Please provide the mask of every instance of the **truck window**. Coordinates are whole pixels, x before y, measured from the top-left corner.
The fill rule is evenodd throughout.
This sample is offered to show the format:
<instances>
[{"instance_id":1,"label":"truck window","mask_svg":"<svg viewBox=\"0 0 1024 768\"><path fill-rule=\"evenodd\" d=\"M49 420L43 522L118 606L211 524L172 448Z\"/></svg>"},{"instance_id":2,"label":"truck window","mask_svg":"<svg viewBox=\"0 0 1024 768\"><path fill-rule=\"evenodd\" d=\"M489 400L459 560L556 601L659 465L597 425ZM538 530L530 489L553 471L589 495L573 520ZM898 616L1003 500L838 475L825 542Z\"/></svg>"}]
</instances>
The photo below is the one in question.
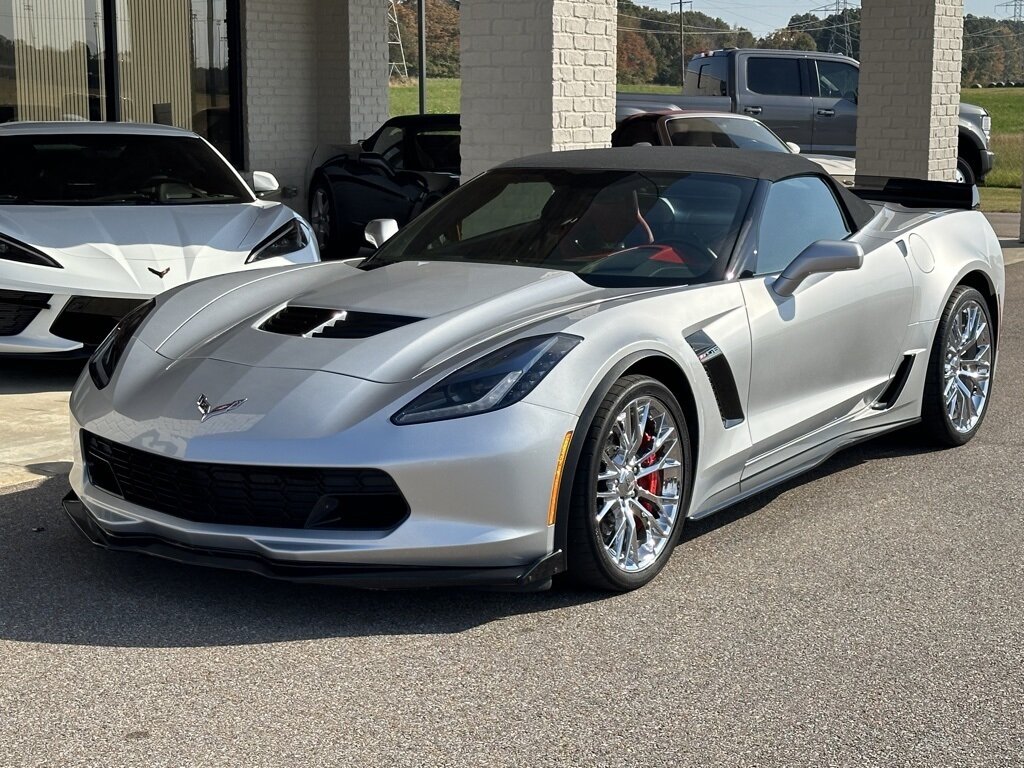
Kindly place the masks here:
<instances>
[{"instance_id":1,"label":"truck window","mask_svg":"<svg viewBox=\"0 0 1024 768\"><path fill-rule=\"evenodd\" d=\"M859 70L847 63L831 61L818 61L817 66L820 96L826 98L846 99L857 103L859 84Z\"/></svg>"},{"instance_id":2,"label":"truck window","mask_svg":"<svg viewBox=\"0 0 1024 768\"><path fill-rule=\"evenodd\" d=\"M723 56L714 56L700 59L690 65L687 80L687 94L716 97L724 97L729 95L728 84L728 59Z\"/></svg>"},{"instance_id":3,"label":"truck window","mask_svg":"<svg viewBox=\"0 0 1024 768\"><path fill-rule=\"evenodd\" d=\"M762 95L802 96L801 80L801 59L766 57L750 57L747 64L747 81L749 90Z\"/></svg>"}]
</instances>

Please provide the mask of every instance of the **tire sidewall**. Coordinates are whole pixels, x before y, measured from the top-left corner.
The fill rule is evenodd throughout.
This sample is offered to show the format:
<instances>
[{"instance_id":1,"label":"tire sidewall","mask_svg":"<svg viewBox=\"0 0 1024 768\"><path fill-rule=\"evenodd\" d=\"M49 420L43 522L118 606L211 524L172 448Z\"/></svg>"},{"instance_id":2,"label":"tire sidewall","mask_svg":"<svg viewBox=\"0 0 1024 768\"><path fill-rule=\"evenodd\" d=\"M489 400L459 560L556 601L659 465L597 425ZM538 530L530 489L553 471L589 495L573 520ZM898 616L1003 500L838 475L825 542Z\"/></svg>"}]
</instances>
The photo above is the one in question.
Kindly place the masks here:
<instances>
[{"instance_id":1,"label":"tire sidewall","mask_svg":"<svg viewBox=\"0 0 1024 768\"><path fill-rule=\"evenodd\" d=\"M945 355L953 324L953 320L965 304L974 301L981 307L992 336L993 356L995 352L995 340L989 306L984 296L975 289L961 286L952 295L941 318L931 358L932 369L929 373L929 386L926 393L925 414L926 423L940 440L954 446L962 446L974 438L984 423L991 405L994 383L994 374L989 381L989 389L984 408L977 423L970 432L963 433L954 428L946 410L944 395L944 375Z\"/></svg>"},{"instance_id":2,"label":"tire sidewall","mask_svg":"<svg viewBox=\"0 0 1024 768\"><path fill-rule=\"evenodd\" d=\"M678 401L669 389L656 380L646 377L627 377L615 383L629 382L624 390L613 395L609 393L603 401L608 410L600 409L588 431L588 445L595 445L597 450L588 451L585 464L580 466L574 483L573 498L573 514L582 514L586 533L586 544L594 564L611 588L621 591L628 591L642 587L654 579L667 563L680 537L684 526L692 488L691 448L686 421ZM596 494L603 441L616 417L628 402L641 397L653 397L663 404L674 419L682 453L683 475L679 509L670 539L658 560L650 567L639 573L627 573L617 568L608 560L598 527L594 524L592 511L596 505Z\"/></svg>"}]
</instances>

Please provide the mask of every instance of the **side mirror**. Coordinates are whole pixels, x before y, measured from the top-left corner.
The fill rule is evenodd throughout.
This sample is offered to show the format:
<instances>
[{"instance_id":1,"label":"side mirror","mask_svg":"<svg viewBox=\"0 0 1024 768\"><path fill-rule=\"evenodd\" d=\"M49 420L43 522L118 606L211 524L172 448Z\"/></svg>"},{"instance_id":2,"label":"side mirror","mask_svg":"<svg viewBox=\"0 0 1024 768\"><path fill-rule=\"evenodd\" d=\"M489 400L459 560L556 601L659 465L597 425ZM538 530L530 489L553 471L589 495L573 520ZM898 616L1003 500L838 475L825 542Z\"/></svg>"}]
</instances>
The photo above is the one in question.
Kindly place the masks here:
<instances>
[{"instance_id":1,"label":"side mirror","mask_svg":"<svg viewBox=\"0 0 1024 768\"><path fill-rule=\"evenodd\" d=\"M815 274L857 270L862 267L865 253L861 244L844 241L833 241L823 240L811 244L791 263L775 281L772 286L774 293L783 298L791 297L799 286L808 278Z\"/></svg>"},{"instance_id":2,"label":"side mirror","mask_svg":"<svg viewBox=\"0 0 1024 768\"><path fill-rule=\"evenodd\" d=\"M801 146L793 142L786 142L787 147L790 149L792 153L797 154L801 154Z\"/></svg>"},{"instance_id":3,"label":"side mirror","mask_svg":"<svg viewBox=\"0 0 1024 768\"><path fill-rule=\"evenodd\" d=\"M396 220L392 219L377 219L369 222L365 228L364 233L365 240L373 246L379 248L394 236L399 230L399 226Z\"/></svg>"},{"instance_id":4,"label":"side mirror","mask_svg":"<svg viewBox=\"0 0 1024 768\"><path fill-rule=\"evenodd\" d=\"M271 173L260 171L255 171L252 175L252 184L253 190L257 197L262 198L274 193L279 192L281 188L277 178Z\"/></svg>"}]
</instances>

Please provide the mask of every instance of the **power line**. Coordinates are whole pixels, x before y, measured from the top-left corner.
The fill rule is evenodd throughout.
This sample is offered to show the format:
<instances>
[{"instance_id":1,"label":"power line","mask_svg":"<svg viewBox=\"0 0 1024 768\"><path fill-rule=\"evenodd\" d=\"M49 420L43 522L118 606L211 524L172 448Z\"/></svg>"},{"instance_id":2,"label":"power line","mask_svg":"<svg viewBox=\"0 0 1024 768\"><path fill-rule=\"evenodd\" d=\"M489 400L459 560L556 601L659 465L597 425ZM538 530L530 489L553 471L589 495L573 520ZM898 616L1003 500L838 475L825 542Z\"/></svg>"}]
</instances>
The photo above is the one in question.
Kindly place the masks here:
<instances>
[{"instance_id":1,"label":"power line","mask_svg":"<svg viewBox=\"0 0 1024 768\"><path fill-rule=\"evenodd\" d=\"M851 26L849 19L850 13L858 8L857 3L852 0L830 0L829 4L810 11L815 14L829 14L833 22L828 28L832 33L829 39L829 53L840 53L848 57L852 56L854 49L854 41L850 30Z\"/></svg>"}]
</instances>

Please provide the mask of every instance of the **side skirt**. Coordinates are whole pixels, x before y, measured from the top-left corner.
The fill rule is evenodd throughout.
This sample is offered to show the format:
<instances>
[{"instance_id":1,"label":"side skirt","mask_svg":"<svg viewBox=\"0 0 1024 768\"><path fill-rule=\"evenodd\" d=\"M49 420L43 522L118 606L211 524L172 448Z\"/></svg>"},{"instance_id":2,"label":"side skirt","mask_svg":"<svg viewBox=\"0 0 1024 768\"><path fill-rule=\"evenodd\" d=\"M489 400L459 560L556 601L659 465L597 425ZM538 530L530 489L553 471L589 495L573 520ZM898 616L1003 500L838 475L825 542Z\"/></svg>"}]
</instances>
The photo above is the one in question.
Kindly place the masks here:
<instances>
[{"instance_id":1,"label":"side skirt","mask_svg":"<svg viewBox=\"0 0 1024 768\"><path fill-rule=\"evenodd\" d=\"M834 455L847 448L885 434L900 430L919 422L920 417L878 427L867 428L839 435L804 451L778 464L768 468L709 499L704 508L691 513L688 519L699 520L730 507L775 486L782 484L823 464Z\"/></svg>"}]
</instances>

